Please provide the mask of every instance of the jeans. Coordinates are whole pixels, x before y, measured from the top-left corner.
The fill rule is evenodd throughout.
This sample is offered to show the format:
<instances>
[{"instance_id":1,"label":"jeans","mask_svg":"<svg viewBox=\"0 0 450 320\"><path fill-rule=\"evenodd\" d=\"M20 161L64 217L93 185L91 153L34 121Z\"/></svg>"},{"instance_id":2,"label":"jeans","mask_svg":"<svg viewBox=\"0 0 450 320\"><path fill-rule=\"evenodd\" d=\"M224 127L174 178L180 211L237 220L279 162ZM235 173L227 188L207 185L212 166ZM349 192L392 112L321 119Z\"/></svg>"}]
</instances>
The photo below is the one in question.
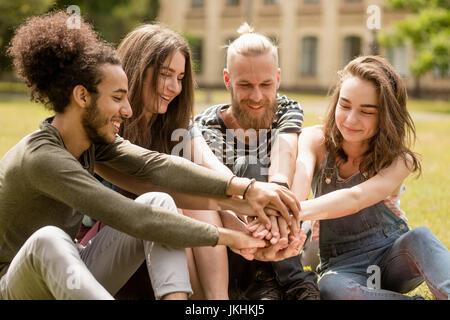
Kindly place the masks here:
<instances>
[{"instance_id":1,"label":"jeans","mask_svg":"<svg viewBox=\"0 0 450 320\"><path fill-rule=\"evenodd\" d=\"M14 258L7 272L0 280L0 299L99 299L103 300L111 299L134 273L142 263L146 261L153 289L157 299L171 292L185 292L192 295L186 257L184 249L174 249L149 241L139 240L119 231L106 226L83 248L77 246L66 232L53 226L46 226L36 231L25 243ZM166 194L154 192L142 195L135 201L160 206L176 212L178 211L172 198Z\"/></svg>"},{"instance_id":2,"label":"jeans","mask_svg":"<svg viewBox=\"0 0 450 320\"><path fill-rule=\"evenodd\" d=\"M403 294L413 289L425 280L433 294L439 299L447 299L450 292L450 253L429 229L422 227L411 230L407 222L390 209L382 200L355 213L338 218L320 220L320 263L318 270L321 276L319 280L319 288L323 299L414 299ZM363 173L357 173L346 179L339 177L334 153L327 152L319 170L313 179L315 197L319 197L334 191L354 187L368 180Z\"/></svg>"},{"instance_id":3,"label":"jeans","mask_svg":"<svg viewBox=\"0 0 450 320\"><path fill-rule=\"evenodd\" d=\"M289 288L300 282L307 281L317 283L317 274L311 271L303 271L303 267L300 260L301 254L281 261L274 262L270 262L276 277L278 283L284 288ZM253 157L238 157L234 163L233 170L234 174L241 177L254 178L258 181L267 182L268 178L267 173L268 170L266 165L262 164L260 161Z\"/></svg>"},{"instance_id":4,"label":"jeans","mask_svg":"<svg viewBox=\"0 0 450 320\"><path fill-rule=\"evenodd\" d=\"M414 298L401 294L411 291L425 280L430 290L437 299L448 299L450 295L450 253L429 229L425 227L420 227L404 233L392 242L369 251L360 250L360 253L351 252L329 259L329 266L321 276L319 282L319 288L324 299L349 299L382 300L387 299L406 300ZM379 281L375 280L377 276Z\"/></svg>"}]
</instances>

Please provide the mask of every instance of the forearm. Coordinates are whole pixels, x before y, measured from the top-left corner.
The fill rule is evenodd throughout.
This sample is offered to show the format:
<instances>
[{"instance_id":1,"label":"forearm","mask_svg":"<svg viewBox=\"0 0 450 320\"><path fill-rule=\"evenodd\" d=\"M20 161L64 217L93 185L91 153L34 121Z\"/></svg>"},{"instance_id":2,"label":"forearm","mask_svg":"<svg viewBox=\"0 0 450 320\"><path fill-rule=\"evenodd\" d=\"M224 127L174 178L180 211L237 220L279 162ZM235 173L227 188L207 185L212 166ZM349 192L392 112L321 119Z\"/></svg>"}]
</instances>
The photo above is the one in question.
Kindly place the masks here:
<instances>
[{"instance_id":1,"label":"forearm","mask_svg":"<svg viewBox=\"0 0 450 320\"><path fill-rule=\"evenodd\" d=\"M298 150L298 155L296 161L295 175L293 181L292 190L296 196L301 201L306 199L309 197L318 155L325 151L321 142L322 133L321 130L315 127L309 128L305 128L299 137L297 146Z\"/></svg>"},{"instance_id":2,"label":"forearm","mask_svg":"<svg viewBox=\"0 0 450 320\"><path fill-rule=\"evenodd\" d=\"M228 174L232 175L232 171L219 160L209 147L203 137L199 136L192 139L191 142L191 161L197 164L207 168Z\"/></svg>"},{"instance_id":3,"label":"forearm","mask_svg":"<svg viewBox=\"0 0 450 320\"><path fill-rule=\"evenodd\" d=\"M217 241L218 234L215 227L183 216L176 212L153 205L140 203L127 198L103 185L79 165L75 159L65 155L59 157L52 153L48 155L44 154L30 164L25 165L25 170L28 181L32 187L48 197L60 203L60 207L81 212L118 230L140 239L158 242L175 247L185 247L209 245L214 245Z\"/></svg>"},{"instance_id":4,"label":"forearm","mask_svg":"<svg viewBox=\"0 0 450 320\"><path fill-rule=\"evenodd\" d=\"M295 170L295 161L291 161L290 154L285 154L280 156L283 157L283 160L279 159L279 161L271 161L271 166L269 167L268 180L269 182L273 181L287 183L288 186L291 187Z\"/></svg>"},{"instance_id":5,"label":"forearm","mask_svg":"<svg viewBox=\"0 0 450 320\"><path fill-rule=\"evenodd\" d=\"M229 197L221 197L194 195L178 192L164 188L155 186L148 182L133 176L120 172L101 163L95 163L95 172L108 181L124 190L131 192L137 195L141 195L148 192L164 192L170 194L179 208L183 209L200 210L233 210L248 215L252 215L252 211L251 208L246 201ZM243 179L239 182L239 179L231 183L232 188L231 192L235 191L240 192L242 188L250 180L246 179ZM241 187L235 185L238 183L243 183Z\"/></svg>"},{"instance_id":6,"label":"forearm","mask_svg":"<svg viewBox=\"0 0 450 320\"><path fill-rule=\"evenodd\" d=\"M227 174L207 169L197 165L183 158L160 153L145 149L118 138L116 142L106 147L99 146L98 150L96 150L96 157L97 161L126 174L137 177L154 185L162 187L179 192L205 195L224 196L226 191L227 185L231 174Z\"/></svg>"},{"instance_id":7,"label":"forearm","mask_svg":"<svg viewBox=\"0 0 450 320\"><path fill-rule=\"evenodd\" d=\"M296 161L296 167L292 187L291 189L296 196L300 201L308 199L310 194L314 168L310 168L302 161Z\"/></svg>"},{"instance_id":8,"label":"forearm","mask_svg":"<svg viewBox=\"0 0 450 320\"><path fill-rule=\"evenodd\" d=\"M106 165L98 162L95 162L95 173L114 185L122 189L137 195L141 195L148 192L157 192L163 190L159 186L159 188L143 180L125 173L121 172Z\"/></svg>"},{"instance_id":9,"label":"forearm","mask_svg":"<svg viewBox=\"0 0 450 320\"><path fill-rule=\"evenodd\" d=\"M301 220L314 220L333 219L356 213L363 209L371 206L383 200L388 196L393 194L398 188L410 172L408 168L404 163L403 159L399 158L389 167L381 171L373 177L353 187L334 191L321 196L314 199L301 202L302 211L301 214Z\"/></svg>"},{"instance_id":10,"label":"forearm","mask_svg":"<svg viewBox=\"0 0 450 320\"><path fill-rule=\"evenodd\" d=\"M334 219L349 215L358 212L361 208L360 202L361 202L359 194L353 187L348 189L343 189L332 192L310 200L301 201L301 212L300 217L302 221L307 220L317 220Z\"/></svg>"},{"instance_id":11,"label":"forearm","mask_svg":"<svg viewBox=\"0 0 450 320\"><path fill-rule=\"evenodd\" d=\"M164 188L178 192L198 195L217 196L221 197L229 194L227 190L232 175L221 172L214 171L195 164L185 159L176 157L172 157L169 165L159 168L161 171L158 175L158 177L153 180L145 179L148 181Z\"/></svg>"},{"instance_id":12,"label":"forearm","mask_svg":"<svg viewBox=\"0 0 450 320\"><path fill-rule=\"evenodd\" d=\"M294 175L295 169L295 165L297 154L297 146L298 134L294 133L286 134L280 134L276 139L271 152L271 165L269 169L269 177L268 181L272 181L285 182L290 186L292 186L292 182Z\"/></svg>"}]
</instances>

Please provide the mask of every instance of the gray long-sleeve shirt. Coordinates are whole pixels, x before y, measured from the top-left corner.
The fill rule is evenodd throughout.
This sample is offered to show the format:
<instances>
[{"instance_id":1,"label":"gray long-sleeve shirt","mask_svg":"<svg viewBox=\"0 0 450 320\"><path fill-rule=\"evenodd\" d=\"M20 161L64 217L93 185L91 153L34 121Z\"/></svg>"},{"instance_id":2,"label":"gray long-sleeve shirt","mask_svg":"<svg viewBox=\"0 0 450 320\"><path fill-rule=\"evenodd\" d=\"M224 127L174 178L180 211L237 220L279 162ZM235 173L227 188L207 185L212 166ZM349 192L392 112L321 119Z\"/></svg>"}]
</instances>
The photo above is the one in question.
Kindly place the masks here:
<instances>
[{"instance_id":1,"label":"gray long-sleeve shirt","mask_svg":"<svg viewBox=\"0 0 450 320\"><path fill-rule=\"evenodd\" d=\"M141 239L159 242L174 247L186 247L214 245L218 242L218 232L215 226L191 219L156 206L145 205L129 199L105 187L93 176L94 162L99 161L118 170L147 180L155 185L186 193L225 196L229 177L196 165L182 158L159 153L136 146L117 136L113 144L93 145L77 160L68 152L57 129L51 125L52 118L47 118L41 124L39 130L25 137L0 159L0 278L6 271L7 267L26 240L38 229L47 225L57 226L74 238L78 232L84 213L116 229Z\"/></svg>"}]
</instances>

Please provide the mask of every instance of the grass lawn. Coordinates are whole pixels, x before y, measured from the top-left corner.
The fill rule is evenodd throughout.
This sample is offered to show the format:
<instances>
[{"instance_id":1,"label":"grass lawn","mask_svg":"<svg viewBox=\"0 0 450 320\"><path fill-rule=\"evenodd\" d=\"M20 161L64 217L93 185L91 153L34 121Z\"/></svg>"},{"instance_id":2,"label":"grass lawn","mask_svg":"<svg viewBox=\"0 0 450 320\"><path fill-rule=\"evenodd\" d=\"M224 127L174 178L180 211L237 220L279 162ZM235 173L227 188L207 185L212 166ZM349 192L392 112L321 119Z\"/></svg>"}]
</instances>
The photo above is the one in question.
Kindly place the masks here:
<instances>
[{"instance_id":1,"label":"grass lawn","mask_svg":"<svg viewBox=\"0 0 450 320\"><path fill-rule=\"evenodd\" d=\"M432 230L448 249L450 246L450 199L448 195L448 189L450 185L449 165L450 161L450 102L436 102L412 100L409 105L416 120L417 135L418 139L414 150L422 155L423 163L423 174L418 178L409 177L405 183L407 191L402 198L402 208L407 214L411 227L426 226ZM40 105L29 102L26 97L2 96L0 100L0 111L2 115L0 119L0 158L25 135L38 129L39 122L50 113ZM321 111L308 105L326 104L326 100L323 96L305 95L293 96L289 94L289 98L298 99L302 102L305 112L305 127L318 123ZM223 90L213 91L208 98L206 92L199 89L196 93L197 101L212 104L229 101L229 94ZM432 299L425 283L409 294L420 294ZM415 117L415 112L442 112L430 118ZM200 112L204 105L197 108L196 112Z\"/></svg>"},{"instance_id":2,"label":"grass lawn","mask_svg":"<svg viewBox=\"0 0 450 320\"><path fill-rule=\"evenodd\" d=\"M51 113L40 105L35 103L31 103L27 98L17 97L10 97L6 98L2 97L0 100L0 111L2 115L0 118L0 157L1 157L24 136L34 131L39 129L39 124L42 119Z\"/></svg>"}]
</instances>

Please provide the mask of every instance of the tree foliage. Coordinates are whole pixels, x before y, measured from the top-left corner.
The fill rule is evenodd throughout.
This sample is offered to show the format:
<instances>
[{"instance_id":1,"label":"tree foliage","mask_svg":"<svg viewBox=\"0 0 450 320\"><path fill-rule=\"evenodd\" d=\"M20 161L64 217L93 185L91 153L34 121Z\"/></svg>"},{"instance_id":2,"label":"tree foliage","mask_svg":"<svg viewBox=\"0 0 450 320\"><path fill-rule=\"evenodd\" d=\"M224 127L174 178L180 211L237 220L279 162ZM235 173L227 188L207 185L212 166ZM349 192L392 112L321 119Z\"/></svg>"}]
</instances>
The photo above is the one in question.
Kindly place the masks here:
<instances>
[{"instance_id":1,"label":"tree foliage","mask_svg":"<svg viewBox=\"0 0 450 320\"><path fill-rule=\"evenodd\" d=\"M30 16L44 13L54 4L55 0L36 0L32 1L26 0L0 0L0 71L6 68L10 62L6 55L6 49L14 33L15 28L23 22Z\"/></svg>"},{"instance_id":2,"label":"tree foliage","mask_svg":"<svg viewBox=\"0 0 450 320\"><path fill-rule=\"evenodd\" d=\"M113 0L103 1L81 0L56 0L56 7L64 9L71 5L76 5L80 7L81 13L88 21L92 23L94 27L102 36L106 40L117 45L127 33L140 24L153 22L157 17L159 9L159 0Z\"/></svg>"},{"instance_id":3,"label":"tree foliage","mask_svg":"<svg viewBox=\"0 0 450 320\"><path fill-rule=\"evenodd\" d=\"M410 66L410 70L415 77L419 77L432 70L440 71L441 75L447 74L450 70L450 0L385 0L392 9L406 9L413 13L405 19L396 23L394 31L390 33L384 32L380 34L379 40L381 44L387 47L392 47L404 44L410 42L415 52L415 58Z\"/></svg>"},{"instance_id":4,"label":"tree foliage","mask_svg":"<svg viewBox=\"0 0 450 320\"><path fill-rule=\"evenodd\" d=\"M0 0L0 72L11 70L11 61L6 55L6 49L13 35L15 28L31 16L38 15L56 9L61 9L66 10L69 6L74 5L79 6L81 15L88 21L91 22L96 30L101 34L102 38L116 45L118 44L125 35L139 24L154 22L158 14L160 5L158 0L113 0L103 1L81 0Z\"/></svg>"},{"instance_id":5,"label":"tree foliage","mask_svg":"<svg viewBox=\"0 0 450 320\"><path fill-rule=\"evenodd\" d=\"M192 56L193 68L196 73L201 73L203 69L202 60L203 40L201 37L185 32L186 33L182 33L182 35L186 40L191 50L192 54Z\"/></svg>"}]
</instances>

